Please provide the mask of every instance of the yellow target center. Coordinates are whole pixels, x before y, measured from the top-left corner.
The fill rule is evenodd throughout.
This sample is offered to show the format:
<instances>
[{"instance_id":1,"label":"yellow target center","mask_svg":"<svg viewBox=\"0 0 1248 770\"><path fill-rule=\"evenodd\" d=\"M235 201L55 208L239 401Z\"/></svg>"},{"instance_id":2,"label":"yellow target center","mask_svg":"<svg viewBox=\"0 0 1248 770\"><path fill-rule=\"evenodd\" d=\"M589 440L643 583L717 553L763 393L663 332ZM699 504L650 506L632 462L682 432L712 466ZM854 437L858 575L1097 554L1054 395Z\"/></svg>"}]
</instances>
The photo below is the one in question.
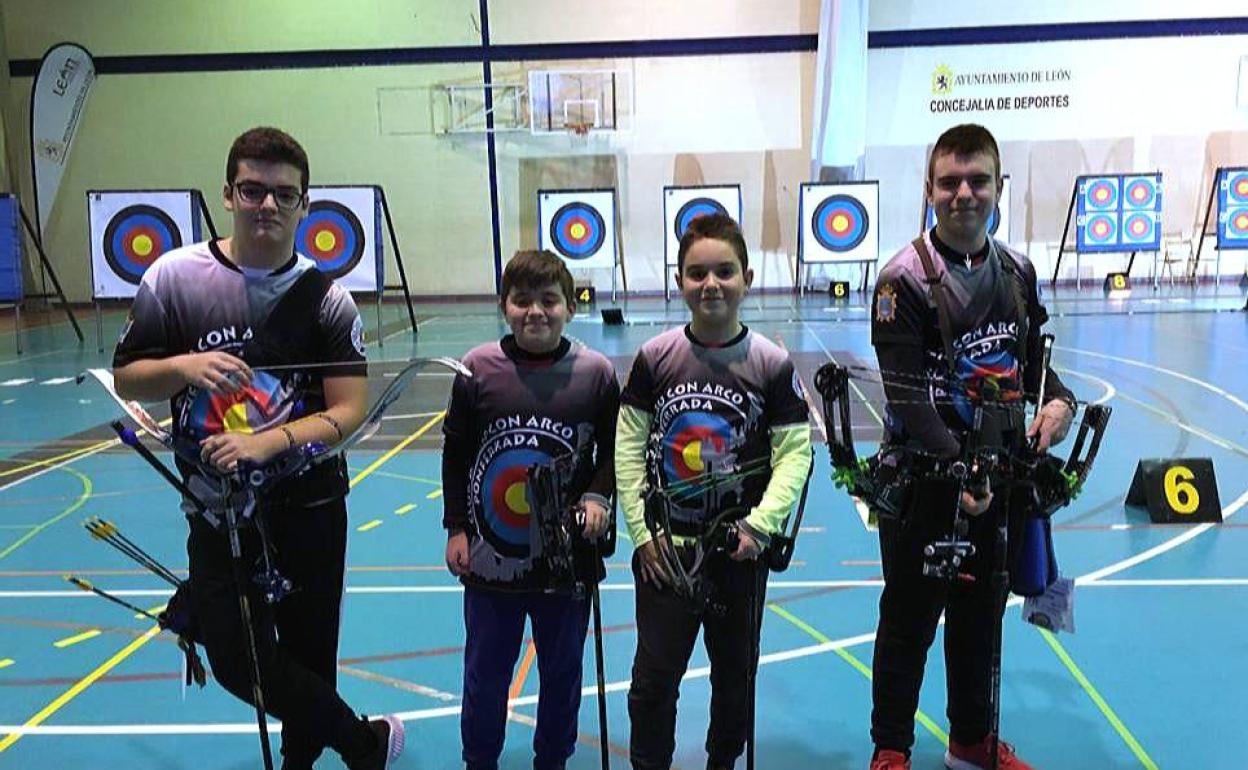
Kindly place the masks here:
<instances>
[{"instance_id":1,"label":"yellow target center","mask_svg":"<svg viewBox=\"0 0 1248 770\"><path fill-rule=\"evenodd\" d=\"M509 485L504 494L504 498L508 507L513 512L526 515L530 513L526 492L526 484L523 482L516 482Z\"/></svg>"},{"instance_id":2,"label":"yellow target center","mask_svg":"<svg viewBox=\"0 0 1248 770\"><path fill-rule=\"evenodd\" d=\"M704 463L701 456L702 441L692 441L685 446L681 451L682 460L688 469L695 471L700 471L704 470Z\"/></svg>"},{"instance_id":3,"label":"yellow target center","mask_svg":"<svg viewBox=\"0 0 1248 770\"><path fill-rule=\"evenodd\" d=\"M226 432L237 432L250 434L254 432L247 419L246 406L246 402L241 402L233 405L227 410L223 416L223 427Z\"/></svg>"},{"instance_id":4,"label":"yellow target center","mask_svg":"<svg viewBox=\"0 0 1248 770\"><path fill-rule=\"evenodd\" d=\"M580 240L586 235L586 228L584 224L578 222L573 224L569 229L569 232L573 239Z\"/></svg>"},{"instance_id":5,"label":"yellow target center","mask_svg":"<svg viewBox=\"0 0 1248 770\"><path fill-rule=\"evenodd\" d=\"M844 232L849 228L849 220L847 216L843 215L836 215L832 221L832 230L839 233Z\"/></svg>"},{"instance_id":6,"label":"yellow target center","mask_svg":"<svg viewBox=\"0 0 1248 770\"><path fill-rule=\"evenodd\" d=\"M151 254L154 249L154 244L151 238L146 235L139 235L134 238L132 242L132 250L137 256L145 257Z\"/></svg>"},{"instance_id":7,"label":"yellow target center","mask_svg":"<svg viewBox=\"0 0 1248 770\"><path fill-rule=\"evenodd\" d=\"M333 233L327 230L322 230L314 236L314 242L317 249L323 252L329 252L336 246L336 239Z\"/></svg>"},{"instance_id":8,"label":"yellow target center","mask_svg":"<svg viewBox=\"0 0 1248 770\"><path fill-rule=\"evenodd\" d=\"M1234 222L1237 229L1248 229L1248 214L1240 214L1235 218Z\"/></svg>"}]
</instances>

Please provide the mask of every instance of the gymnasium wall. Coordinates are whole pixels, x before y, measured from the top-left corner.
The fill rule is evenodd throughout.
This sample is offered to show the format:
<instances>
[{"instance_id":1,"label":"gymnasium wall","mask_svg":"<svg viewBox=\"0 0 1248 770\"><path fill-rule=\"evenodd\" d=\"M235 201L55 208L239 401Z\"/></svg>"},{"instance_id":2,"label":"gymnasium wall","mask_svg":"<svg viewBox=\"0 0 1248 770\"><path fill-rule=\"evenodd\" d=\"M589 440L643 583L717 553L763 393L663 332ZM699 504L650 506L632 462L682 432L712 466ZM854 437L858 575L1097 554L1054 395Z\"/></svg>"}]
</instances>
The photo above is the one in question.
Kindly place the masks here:
<instances>
[{"instance_id":1,"label":"gymnasium wall","mask_svg":"<svg viewBox=\"0 0 1248 770\"><path fill-rule=\"evenodd\" d=\"M196 186L204 190L217 223L228 225L220 200L225 152L234 135L255 124L279 124L309 149L314 183L379 183L387 189L412 290L419 295L488 294L495 288L486 143L482 134L441 135L434 105L438 85L481 82L479 0L373 0L360 4L319 1L271 4L226 0L210 3L170 3L163 0L0 0L8 59L30 62L59 40L76 41L100 57L229 54L220 71L101 74L90 97L47 235L49 253L72 300L89 299L86 189ZM1227 104L1226 64L1248 50L1244 36L874 48L870 51L867 177L881 180L881 252L891 253L917 231L925 151L940 130L956 121L979 120L1000 133L1006 171L1014 176L1014 239L1043 266L1060 229L1074 174L1160 168L1166 175L1166 230L1190 229L1216 164L1248 161L1247 112ZM616 186L620 191L623 246L630 290L662 288L662 186L740 181L745 196L743 222L760 281L769 286L791 285L798 186L808 175L814 48L775 53L499 61L492 66L495 82L521 82L535 68L610 67L627 73L635 110L629 131L581 140L516 132L496 134L501 254L536 245L536 189L559 186ZM818 26L819 0L577 2L573 0L494 1L489 4L490 39L496 47L580 42L815 35ZM1226 3L1107 2L1076 7L1064 2L943 4L878 0L871 4L871 33L992 24L1023 24L1232 14ZM1013 115L931 112L931 74L939 63L964 73L1003 69L1014 56L1034 57L1040 69L1069 69L1075 107ZM15 77L3 101L24 198L29 199L28 104L32 77ZM345 66L266 69L249 68L271 52L332 51ZM421 52L437 47L454 62L379 64L376 51ZM1135 101L1096 103L1097 89L1134 79L1143 82ZM165 71L183 59L156 58ZM398 280L390 250L387 281ZM601 271L592 277L604 289L610 278ZM1108 256L1090 270L1108 270ZM1143 68L1134 76L1121 61Z\"/></svg>"}]
</instances>

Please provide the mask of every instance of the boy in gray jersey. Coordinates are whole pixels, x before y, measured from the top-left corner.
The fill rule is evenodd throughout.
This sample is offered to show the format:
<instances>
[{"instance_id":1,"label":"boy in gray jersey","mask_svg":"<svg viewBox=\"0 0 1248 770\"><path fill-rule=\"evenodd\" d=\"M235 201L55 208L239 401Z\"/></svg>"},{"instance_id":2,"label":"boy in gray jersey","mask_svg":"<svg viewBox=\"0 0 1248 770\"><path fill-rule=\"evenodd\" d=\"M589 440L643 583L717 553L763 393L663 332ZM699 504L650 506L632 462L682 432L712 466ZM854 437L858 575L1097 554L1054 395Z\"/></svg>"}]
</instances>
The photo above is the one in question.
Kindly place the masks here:
<instances>
[{"instance_id":1,"label":"boy in gray jersey","mask_svg":"<svg viewBox=\"0 0 1248 770\"><path fill-rule=\"evenodd\" d=\"M711 717L706 742L709 769L731 768L743 750L749 729L748 679L757 667L756 652L766 568L758 559L796 505L810 468L811 451L807 404L791 360L783 349L739 323L738 310L753 277L738 224L724 215L695 218L680 241L676 282L692 314L691 324L662 333L644 344L635 359L622 395L616 448L617 486L629 533L636 547L634 562L638 643L629 693L630 758L634 768L668 770L674 753L677 693L699 630L703 627L711 668ZM694 557L689 542L730 519L738 532L728 551L710 553L704 567L717 607L703 610L673 592L672 578L644 519L646 490L679 489L687 493L667 498L676 557L688 568ZM712 495L702 493L712 472L723 480Z\"/></svg>"},{"instance_id":2,"label":"boy in gray jersey","mask_svg":"<svg viewBox=\"0 0 1248 770\"><path fill-rule=\"evenodd\" d=\"M333 445L361 424L368 404L361 319L349 294L294 251L295 231L307 211L308 163L306 153L290 136L274 128L255 128L235 139L227 161L223 203L233 217L232 236L174 250L162 256L144 275L114 357L116 391L125 399L171 401L174 439L198 443L202 460L227 473L242 463L262 464L290 447L315 442ZM284 770L309 770L326 745L338 752L351 770L384 770L403 748L403 724L390 716L370 722L358 718L336 692L337 650L346 547L346 468L342 456L267 491L262 512L278 570L298 589L274 605L266 607L257 588L250 592L261 687L268 712L282 721ZM190 599L215 678L240 700L252 701L245 635L226 532L221 524L222 489L187 463L178 463L187 484L208 510L201 516L184 500L189 522ZM240 531L244 557L252 564L263 548L253 526Z\"/></svg>"},{"instance_id":3,"label":"boy in gray jersey","mask_svg":"<svg viewBox=\"0 0 1248 770\"><path fill-rule=\"evenodd\" d=\"M937 225L894 256L879 273L873 303L872 336L887 399L885 445L941 458L959 457L970 434L975 406L991 400L1002 418L973 439L998 449L1017 450L1030 439L1040 452L1064 438L1073 418L1075 399L1053 370L1046 372L1044 393L1037 395L1044 367L1040 334L1047 315L1038 298L1035 269L1027 259L988 236L988 222L1001 192L1000 158L995 139L980 125L962 125L944 132L932 150L925 193L936 213ZM1008 494L995 503L991 489L959 494L957 485L943 481L918 484L901 519L880 516L879 533L885 582L873 662L872 738L875 744L870 770L907 770L924 665L942 610L946 616L945 642L950 740L944 763L952 770L983 770L991 766L994 736L990 735L990 677L995 638L993 616L1005 610L991 579L996 515L1007 515ZM950 531L955 504L969 517L969 537L978 550L961 568L975 580L944 580L923 575L924 546ZM1007 743L998 742L998 770L1032 770ZM1023 403L1038 396L1044 402L1038 418L1024 428Z\"/></svg>"},{"instance_id":4,"label":"boy in gray jersey","mask_svg":"<svg viewBox=\"0 0 1248 770\"><path fill-rule=\"evenodd\" d=\"M537 770L561 770L575 749L582 682L582 662L590 609L585 583L598 582L605 575L599 551L586 545L603 537L613 548L614 528L610 514L614 485L613 447L619 392L612 364L602 355L564 337L561 332L576 310L573 279L563 261L549 251L518 252L503 271L500 305L511 334L471 350L462 361L474 376L456 378L444 426L443 479L447 566L464 583L465 653L461 720L462 756L469 770L495 770L503 747L509 687L522 643L526 616L530 619L540 680L533 766ZM552 554L545 553L538 510L578 506L585 517L582 530L572 537L574 580L553 567ZM565 488L556 491L557 500L537 500L529 475L533 467L577 457Z\"/></svg>"}]
</instances>

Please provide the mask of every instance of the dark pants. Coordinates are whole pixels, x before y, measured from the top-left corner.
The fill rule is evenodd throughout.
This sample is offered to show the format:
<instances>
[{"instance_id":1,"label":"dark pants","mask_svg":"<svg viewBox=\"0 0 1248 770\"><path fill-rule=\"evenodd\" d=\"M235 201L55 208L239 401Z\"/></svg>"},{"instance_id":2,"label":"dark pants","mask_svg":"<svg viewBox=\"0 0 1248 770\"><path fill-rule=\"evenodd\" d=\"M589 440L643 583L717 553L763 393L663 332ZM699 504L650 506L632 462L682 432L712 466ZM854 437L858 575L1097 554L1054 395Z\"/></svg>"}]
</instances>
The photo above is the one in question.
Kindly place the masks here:
<instances>
[{"instance_id":1,"label":"dark pants","mask_svg":"<svg viewBox=\"0 0 1248 770\"><path fill-rule=\"evenodd\" d=\"M509 688L521 647L526 617L531 621L540 684L534 750L534 767L543 770L560 770L575 750L581 697L584 643L586 639L590 609L588 596L532 592L509 593L467 587L464 593L465 645L463 700L461 716L462 757L471 770L495 770L503 748Z\"/></svg>"},{"instance_id":2,"label":"dark pants","mask_svg":"<svg viewBox=\"0 0 1248 770\"><path fill-rule=\"evenodd\" d=\"M240 533L248 572L250 605L257 646L263 695L268 713L282 721L282 751L285 770L305 770L311 766L327 744L348 760L368 752L374 740L370 731L336 692L337 649L344 570L347 519L344 499L316 506L268 509L265 518L278 569L297 589L275 605L267 605L250 579L261 549L255 528L247 527ZM253 704L246 639L233 576L228 537L196 516L192 518L187 547L194 607L214 677L234 696Z\"/></svg>"},{"instance_id":3,"label":"dark pants","mask_svg":"<svg viewBox=\"0 0 1248 770\"><path fill-rule=\"evenodd\" d=\"M757 642L760 617L754 617L754 638L750 639L750 598L753 594L755 613L761 612L764 598L766 571L758 561L734 562L721 554L713 554L707 568L727 612L695 612L691 604L668 589L658 590L637 576L638 556L634 556L633 566L636 591L637 644L628 699L630 722L630 758L633 767L642 770L668 770L673 756L679 687L700 628L704 629L704 642L710 662L710 721L705 746L709 758L708 767L730 767L743 751L748 734L747 675L757 670L757 658L750 655ZM683 559L689 554L681 548Z\"/></svg>"},{"instance_id":4,"label":"dark pants","mask_svg":"<svg viewBox=\"0 0 1248 770\"><path fill-rule=\"evenodd\" d=\"M994 641L994 615L999 618L1005 610L999 589L993 589L992 574L997 516L1008 508L1008 491L998 492L989 511L969 520L968 538L976 544L977 554L963 564L963 572L975 577L974 582L944 580L922 575L924 545L947 534L953 514L956 489L948 485L923 485L914 496L923 503L913 507L902 521L881 517L879 531L885 586L880 602L880 616L873 661L872 739L878 748L908 752L913 743L915 716L927 657L942 611L946 616L944 648L947 684L947 710L951 739L960 743L974 743L983 739L990 729L989 685Z\"/></svg>"}]
</instances>

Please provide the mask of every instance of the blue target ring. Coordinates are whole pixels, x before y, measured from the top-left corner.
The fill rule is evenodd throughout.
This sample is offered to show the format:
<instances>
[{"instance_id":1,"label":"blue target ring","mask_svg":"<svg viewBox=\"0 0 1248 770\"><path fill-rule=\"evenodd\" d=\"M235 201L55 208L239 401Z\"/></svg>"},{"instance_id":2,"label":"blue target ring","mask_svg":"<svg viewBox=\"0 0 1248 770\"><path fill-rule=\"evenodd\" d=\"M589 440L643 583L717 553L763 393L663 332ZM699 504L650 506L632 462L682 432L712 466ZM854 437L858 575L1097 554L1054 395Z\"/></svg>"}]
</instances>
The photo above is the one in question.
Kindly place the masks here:
<instances>
[{"instance_id":1,"label":"blue target ring","mask_svg":"<svg viewBox=\"0 0 1248 770\"><path fill-rule=\"evenodd\" d=\"M1144 177L1132 178L1127 179L1124 188L1124 207L1135 209L1153 209L1157 198L1157 185L1155 179Z\"/></svg>"},{"instance_id":2,"label":"blue target ring","mask_svg":"<svg viewBox=\"0 0 1248 770\"><path fill-rule=\"evenodd\" d=\"M1001 214L999 204L995 205L992 213L990 216L988 224L988 231L990 235L995 235L999 227L1001 220Z\"/></svg>"},{"instance_id":3,"label":"blue target ring","mask_svg":"<svg viewBox=\"0 0 1248 770\"><path fill-rule=\"evenodd\" d=\"M1086 208L1090 210L1111 210L1117 208L1118 198L1118 190L1114 180L1098 179L1089 183L1085 192Z\"/></svg>"},{"instance_id":4,"label":"blue target ring","mask_svg":"<svg viewBox=\"0 0 1248 770\"><path fill-rule=\"evenodd\" d=\"M811 223L812 231L819 244L829 251L838 252L846 252L852 250L862 243L870 229L870 219L866 208L861 201L849 195L841 194L834 194L823 200L816 206Z\"/></svg>"},{"instance_id":5,"label":"blue target ring","mask_svg":"<svg viewBox=\"0 0 1248 770\"><path fill-rule=\"evenodd\" d=\"M1248 205L1248 172L1240 172L1227 173L1227 188L1226 192L1228 202L1232 204L1243 205Z\"/></svg>"},{"instance_id":6,"label":"blue target ring","mask_svg":"<svg viewBox=\"0 0 1248 770\"><path fill-rule=\"evenodd\" d=\"M713 214L720 214L726 216L731 216L725 207L717 201L704 197L698 197L687 201L677 212L674 223L675 234L677 239L682 238L692 221L700 217Z\"/></svg>"},{"instance_id":7,"label":"blue target ring","mask_svg":"<svg viewBox=\"0 0 1248 770\"><path fill-rule=\"evenodd\" d=\"M552 218L549 233L551 241L557 251L563 256L574 260L590 258L599 251L605 242L606 230L603 218L596 208L586 203L577 201L569 203L559 208Z\"/></svg>"},{"instance_id":8,"label":"blue target ring","mask_svg":"<svg viewBox=\"0 0 1248 770\"><path fill-rule=\"evenodd\" d=\"M341 278L351 272L362 259L365 245L363 228L358 218L349 208L335 201L323 200L310 203L308 216L301 222L296 235L297 250L313 259L319 269L333 279Z\"/></svg>"},{"instance_id":9,"label":"blue target ring","mask_svg":"<svg viewBox=\"0 0 1248 770\"><path fill-rule=\"evenodd\" d=\"M1153 240L1154 236L1155 224L1153 218L1147 213L1133 213L1124 218L1122 240L1127 243L1145 243Z\"/></svg>"},{"instance_id":10,"label":"blue target ring","mask_svg":"<svg viewBox=\"0 0 1248 770\"><path fill-rule=\"evenodd\" d=\"M1232 208L1227 212L1226 219L1226 236L1237 241L1248 239L1248 208Z\"/></svg>"},{"instance_id":11,"label":"blue target ring","mask_svg":"<svg viewBox=\"0 0 1248 770\"><path fill-rule=\"evenodd\" d=\"M175 222L167 213L153 206L140 204L126 207L117 212L110 220L104 232L103 250L105 259L116 275L131 284L138 285L144 272L159 256L182 245L181 235Z\"/></svg>"},{"instance_id":12,"label":"blue target ring","mask_svg":"<svg viewBox=\"0 0 1248 770\"><path fill-rule=\"evenodd\" d=\"M1114 218L1103 214L1089 215L1085 225L1085 239L1089 244L1098 245L1110 244L1114 242L1117 231L1117 225Z\"/></svg>"},{"instance_id":13,"label":"blue target ring","mask_svg":"<svg viewBox=\"0 0 1248 770\"><path fill-rule=\"evenodd\" d=\"M530 523L532 514L527 493L528 468L534 464L550 462L550 455L531 449L517 449L500 453L492 460L483 477L481 492L481 534L501 555L527 559L531 552Z\"/></svg>"},{"instance_id":14,"label":"blue target ring","mask_svg":"<svg viewBox=\"0 0 1248 770\"><path fill-rule=\"evenodd\" d=\"M732 429L725 419L711 413L690 411L682 414L672 422L665 433L662 444L662 451L665 479L669 485L686 481L720 467L721 462L732 449Z\"/></svg>"}]
</instances>

